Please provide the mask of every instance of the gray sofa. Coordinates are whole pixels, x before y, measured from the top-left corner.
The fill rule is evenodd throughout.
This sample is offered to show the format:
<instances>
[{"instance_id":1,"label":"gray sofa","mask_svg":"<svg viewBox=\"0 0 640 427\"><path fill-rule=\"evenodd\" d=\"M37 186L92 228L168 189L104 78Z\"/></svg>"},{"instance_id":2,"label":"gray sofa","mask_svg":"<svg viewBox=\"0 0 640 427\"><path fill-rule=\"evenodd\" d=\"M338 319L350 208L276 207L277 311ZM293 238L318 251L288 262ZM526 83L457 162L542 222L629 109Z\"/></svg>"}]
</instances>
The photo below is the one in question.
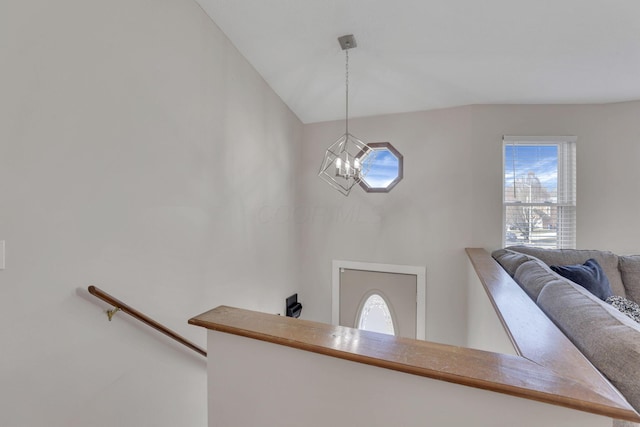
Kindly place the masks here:
<instances>
[{"instance_id":1,"label":"gray sofa","mask_svg":"<svg viewBox=\"0 0 640 427\"><path fill-rule=\"evenodd\" d=\"M619 256L609 251L583 250L556 250L519 246L493 251L493 257L590 361L598 368L640 413L640 324L592 294L582 287L552 271L549 266L584 264L588 259L595 259L605 272L614 294L640 303L640 256Z\"/></svg>"}]
</instances>

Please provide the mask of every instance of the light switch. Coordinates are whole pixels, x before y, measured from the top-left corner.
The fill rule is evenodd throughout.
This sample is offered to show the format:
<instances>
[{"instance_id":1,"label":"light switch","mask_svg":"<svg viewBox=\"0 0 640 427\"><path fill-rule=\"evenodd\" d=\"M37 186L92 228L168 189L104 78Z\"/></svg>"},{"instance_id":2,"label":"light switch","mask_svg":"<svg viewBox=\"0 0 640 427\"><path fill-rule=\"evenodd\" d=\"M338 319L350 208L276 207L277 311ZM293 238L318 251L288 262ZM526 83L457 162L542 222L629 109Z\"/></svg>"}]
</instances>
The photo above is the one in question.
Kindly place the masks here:
<instances>
[{"instance_id":1,"label":"light switch","mask_svg":"<svg viewBox=\"0 0 640 427\"><path fill-rule=\"evenodd\" d=\"M5 242L6 241L2 240L0 242L0 270L4 270L5 268Z\"/></svg>"}]
</instances>

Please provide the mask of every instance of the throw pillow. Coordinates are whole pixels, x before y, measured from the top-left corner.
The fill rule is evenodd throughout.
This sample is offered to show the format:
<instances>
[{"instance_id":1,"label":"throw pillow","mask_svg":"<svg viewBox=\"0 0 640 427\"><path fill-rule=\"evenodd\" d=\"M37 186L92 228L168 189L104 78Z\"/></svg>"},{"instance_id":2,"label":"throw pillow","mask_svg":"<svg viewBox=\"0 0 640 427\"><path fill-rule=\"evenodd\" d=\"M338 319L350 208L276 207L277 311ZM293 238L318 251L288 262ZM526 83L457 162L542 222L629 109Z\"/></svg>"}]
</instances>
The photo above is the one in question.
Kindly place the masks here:
<instances>
[{"instance_id":1,"label":"throw pillow","mask_svg":"<svg viewBox=\"0 0 640 427\"><path fill-rule=\"evenodd\" d=\"M609 281L602 268L595 259L590 259L581 265L557 266L551 266L552 270L562 276L580 285L602 300L605 300L613 295Z\"/></svg>"},{"instance_id":2,"label":"throw pillow","mask_svg":"<svg viewBox=\"0 0 640 427\"><path fill-rule=\"evenodd\" d=\"M636 303L623 297L619 296L612 296L604 300L618 310L634 320L640 324L640 306Z\"/></svg>"}]
</instances>

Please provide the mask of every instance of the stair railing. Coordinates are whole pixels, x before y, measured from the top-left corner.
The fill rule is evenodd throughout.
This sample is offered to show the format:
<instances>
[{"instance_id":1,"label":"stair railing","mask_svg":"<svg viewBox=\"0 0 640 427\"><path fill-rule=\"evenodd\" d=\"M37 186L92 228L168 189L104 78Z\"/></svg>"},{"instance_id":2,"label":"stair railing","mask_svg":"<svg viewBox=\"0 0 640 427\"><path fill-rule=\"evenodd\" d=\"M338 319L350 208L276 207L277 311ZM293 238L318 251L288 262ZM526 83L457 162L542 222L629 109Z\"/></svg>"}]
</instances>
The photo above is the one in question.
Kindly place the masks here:
<instances>
[{"instance_id":1,"label":"stair railing","mask_svg":"<svg viewBox=\"0 0 640 427\"><path fill-rule=\"evenodd\" d=\"M93 285L92 285L88 287L89 293L115 307L116 308L106 311L110 322L115 313L121 311L131 316L158 331L168 336L183 345L206 357L208 353L203 349L170 329L114 297Z\"/></svg>"}]
</instances>

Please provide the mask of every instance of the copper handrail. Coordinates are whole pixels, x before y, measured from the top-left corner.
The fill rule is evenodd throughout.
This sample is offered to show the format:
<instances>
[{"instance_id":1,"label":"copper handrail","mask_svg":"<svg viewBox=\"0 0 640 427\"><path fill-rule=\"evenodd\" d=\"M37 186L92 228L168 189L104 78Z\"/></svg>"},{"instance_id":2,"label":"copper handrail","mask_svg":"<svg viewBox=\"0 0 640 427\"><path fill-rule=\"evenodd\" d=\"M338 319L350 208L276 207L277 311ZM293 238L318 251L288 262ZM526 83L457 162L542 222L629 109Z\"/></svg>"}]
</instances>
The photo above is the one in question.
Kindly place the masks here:
<instances>
[{"instance_id":1,"label":"copper handrail","mask_svg":"<svg viewBox=\"0 0 640 427\"><path fill-rule=\"evenodd\" d=\"M154 320L100 289L92 285L88 287L89 293L117 308L116 310L108 312L109 318L110 319L117 309L126 313L156 330L170 337L178 342L195 351L203 356L207 357L207 352L203 349L180 335Z\"/></svg>"}]
</instances>

